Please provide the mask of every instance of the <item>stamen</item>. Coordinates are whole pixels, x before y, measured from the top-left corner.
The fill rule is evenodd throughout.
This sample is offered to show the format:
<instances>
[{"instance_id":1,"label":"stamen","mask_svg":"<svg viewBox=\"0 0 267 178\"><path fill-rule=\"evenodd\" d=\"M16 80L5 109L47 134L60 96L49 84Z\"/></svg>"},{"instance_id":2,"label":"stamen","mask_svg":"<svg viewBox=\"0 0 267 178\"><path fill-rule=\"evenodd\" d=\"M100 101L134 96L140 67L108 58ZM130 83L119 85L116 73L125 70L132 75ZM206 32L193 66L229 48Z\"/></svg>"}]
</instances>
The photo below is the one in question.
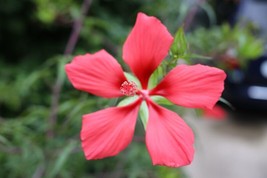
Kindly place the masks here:
<instances>
[{"instance_id":1,"label":"stamen","mask_svg":"<svg viewBox=\"0 0 267 178\"><path fill-rule=\"evenodd\" d=\"M134 96L138 90L136 83L132 81L124 81L121 85L120 89L121 93L127 96Z\"/></svg>"}]
</instances>

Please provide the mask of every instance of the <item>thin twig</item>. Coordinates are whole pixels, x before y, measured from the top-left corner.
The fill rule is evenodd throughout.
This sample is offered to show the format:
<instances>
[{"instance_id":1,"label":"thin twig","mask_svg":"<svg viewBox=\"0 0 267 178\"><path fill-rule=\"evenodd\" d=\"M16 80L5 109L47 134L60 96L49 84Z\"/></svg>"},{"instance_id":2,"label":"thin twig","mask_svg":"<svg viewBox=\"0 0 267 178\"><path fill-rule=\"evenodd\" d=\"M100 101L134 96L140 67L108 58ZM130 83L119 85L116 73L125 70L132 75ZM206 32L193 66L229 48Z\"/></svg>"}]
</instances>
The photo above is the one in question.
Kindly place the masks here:
<instances>
[{"instance_id":1,"label":"thin twig","mask_svg":"<svg viewBox=\"0 0 267 178\"><path fill-rule=\"evenodd\" d=\"M44 164L42 163L39 165L38 166L35 171L33 175L32 174L32 178L42 178L44 176L45 168Z\"/></svg>"},{"instance_id":2,"label":"thin twig","mask_svg":"<svg viewBox=\"0 0 267 178\"><path fill-rule=\"evenodd\" d=\"M21 152L22 152L20 148L14 147L8 147L10 148L6 147L0 145L0 151L3 152L10 154L21 154Z\"/></svg>"},{"instance_id":3,"label":"thin twig","mask_svg":"<svg viewBox=\"0 0 267 178\"><path fill-rule=\"evenodd\" d=\"M89 10L90 6L91 6L92 0L84 0L84 1L81 8L81 13L80 18L79 18L74 21L72 30L71 35L66 46L64 54L67 55L72 54L73 51L75 47L79 37L81 29L83 24L84 18Z\"/></svg>"},{"instance_id":4,"label":"thin twig","mask_svg":"<svg viewBox=\"0 0 267 178\"><path fill-rule=\"evenodd\" d=\"M77 43L80 33L83 23L85 17L89 10L92 0L84 0L82 5L81 8L81 14L79 19L74 20L71 34L70 35L68 42L65 49L64 54L66 57L72 53ZM49 118L49 129L47 133L47 136L50 138L54 136L54 127L56 123L58 110L58 106L59 102L60 94L62 88L63 82L59 77L59 75L58 75L54 85L53 84L52 91L51 111Z\"/></svg>"}]
</instances>

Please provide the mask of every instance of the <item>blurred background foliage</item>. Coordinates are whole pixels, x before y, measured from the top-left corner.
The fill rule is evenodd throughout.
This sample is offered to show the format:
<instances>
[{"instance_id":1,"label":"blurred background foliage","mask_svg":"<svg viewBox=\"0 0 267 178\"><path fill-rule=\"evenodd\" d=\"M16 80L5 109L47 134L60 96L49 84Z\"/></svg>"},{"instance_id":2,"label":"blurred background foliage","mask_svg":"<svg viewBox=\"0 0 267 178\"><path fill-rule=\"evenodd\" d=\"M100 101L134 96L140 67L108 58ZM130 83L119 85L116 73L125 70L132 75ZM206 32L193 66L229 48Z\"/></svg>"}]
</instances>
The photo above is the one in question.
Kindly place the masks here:
<instances>
[{"instance_id":1,"label":"blurred background foliage","mask_svg":"<svg viewBox=\"0 0 267 178\"><path fill-rule=\"evenodd\" d=\"M256 59L264 52L263 42L260 38L255 36L256 29L253 29L253 26L245 25L247 26L241 26L239 23L232 27L226 23L219 26L214 26L208 29L203 28L199 28L192 32L193 33L188 34L188 38L191 49L191 51L197 54L201 54L207 57L211 57L212 63L214 65L225 70L232 70L236 68L246 68L249 60Z\"/></svg>"},{"instance_id":2,"label":"blurred background foliage","mask_svg":"<svg viewBox=\"0 0 267 178\"><path fill-rule=\"evenodd\" d=\"M196 53L214 58L218 55L228 54L229 46L233 48L237 58L248 59L261 53L260 43L246 29L241 31L238 25L232 29L228 24L207 29L228 20L216 12L217 2L196 1L150 0L125 0L119 2L115 0L97 0L91 2L89 11L83 21L83 25L73 54L64 53L75 21L81 17L81 10L82 0L1 0L0 5L0 117L0 177L8 177L12 178L27 177L37 178L41 177L54 178L89 177L162 178L186 177L180 169L173 169L159 166L153 167L144 144L142 123L138 122L133 143L124 151L116 157L93 161L86 161L80 147L79 133L81 126L81 115L116 104L114 100L103 99L78 91L74 90L66 78L63 66L72 59L72 55L90 53L97 51L104 48L121 62L121 48L130 30L134 24L137 12L142 11L150 15L156 16L162 20L173 35L182 24L190 32L188 36L190 49ZM207 28L198 29L200 25ZM251 48L256 50L246 51Z\"/></svg>"}]
</instances>

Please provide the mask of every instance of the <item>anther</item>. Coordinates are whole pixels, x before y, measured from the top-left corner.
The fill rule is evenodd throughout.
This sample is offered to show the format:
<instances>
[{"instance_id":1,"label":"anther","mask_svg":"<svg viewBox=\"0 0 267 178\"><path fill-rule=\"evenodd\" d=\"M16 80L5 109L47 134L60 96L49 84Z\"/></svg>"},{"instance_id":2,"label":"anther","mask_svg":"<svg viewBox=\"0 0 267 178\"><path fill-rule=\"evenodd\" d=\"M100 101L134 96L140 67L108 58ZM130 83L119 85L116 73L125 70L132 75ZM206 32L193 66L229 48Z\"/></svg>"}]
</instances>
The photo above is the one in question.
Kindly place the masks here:
<instances>
[{"instance_id":1,"label":"anther","mask_svg":"<svg viewBox=\"0 0 267 178\"><path fill-rule=\"evenodd\" d=\"M134 96L138 90L136 83L135 83L132 81L124 81L121 85L120 89L121 93L127 96Z\"/></svg>"}]
</instances>

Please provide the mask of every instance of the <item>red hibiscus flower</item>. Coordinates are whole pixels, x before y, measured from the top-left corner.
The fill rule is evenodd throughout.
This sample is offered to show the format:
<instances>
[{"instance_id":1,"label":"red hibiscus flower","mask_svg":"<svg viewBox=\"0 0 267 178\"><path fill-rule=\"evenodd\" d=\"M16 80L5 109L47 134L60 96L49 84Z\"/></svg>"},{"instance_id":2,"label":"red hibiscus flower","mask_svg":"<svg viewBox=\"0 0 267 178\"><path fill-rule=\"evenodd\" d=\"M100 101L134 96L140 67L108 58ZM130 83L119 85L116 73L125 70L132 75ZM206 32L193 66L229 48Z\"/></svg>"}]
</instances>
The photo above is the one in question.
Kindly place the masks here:
<instances>
[{"instance_id":1,"label":"red hibiscus flower","mask_svg":"<svg viewBox=\"0 0 267 178\"><path fill-rule=\"evenodd\" d=\"M158 95L163 96L175 104L182 106L194 108L207 108L211 109L220 97L222 92L226 75L223 71L216 68L200 65L189 66L187 65L179 65L170 71L155 88L149 89L148 82L150 77L153 72L167 55L173 40L173 38L165 27L157 18L148 16L142 13L139 13L134 27L130 33L123 47L123 58L130 68L133 73L139 80L141 84L140 88L133 82L127 80L119 63L108 53L104 50L91 54L76 56L71 63L66 65L66 71L69 79L75 88L99 96L107 98L111 98L137 95L138 99L132 103L126 106L112 107L88 114L83 116L81 135L82 147L87 159L99 159L116 155L127 147L132 140L138 113L141 102L145 101L147 105L149 113L148 121L146 127L146 144L153 163L155 165L163 165L173 167L177 167L189 164L193 160L194 149L193 145L194 137L192 130L187 125L176 113L162 107L155 103L150 96Z\"/></svg>"}]
</instances>

